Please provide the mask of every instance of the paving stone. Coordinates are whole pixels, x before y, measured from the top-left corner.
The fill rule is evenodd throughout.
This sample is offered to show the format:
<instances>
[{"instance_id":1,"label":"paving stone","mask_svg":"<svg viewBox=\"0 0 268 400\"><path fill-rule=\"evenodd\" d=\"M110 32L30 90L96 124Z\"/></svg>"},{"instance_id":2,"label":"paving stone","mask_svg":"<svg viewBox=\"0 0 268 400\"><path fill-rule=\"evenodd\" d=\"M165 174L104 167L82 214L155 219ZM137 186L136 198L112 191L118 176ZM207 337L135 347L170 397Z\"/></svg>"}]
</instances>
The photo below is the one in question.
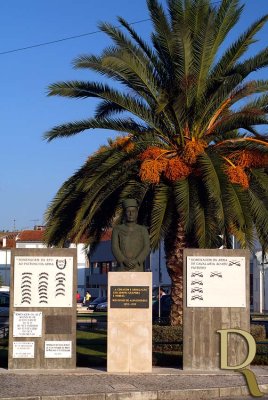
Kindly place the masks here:
<instances>
[{"instance_id":1,"label":"paving stone","mask_svg":"<svg viewBox=\"0 0 268 400\"><path fill-rule=\"evenodd\" d=\"M140 392L120 393L109 393L106 395L106 399L109 400L158 400L158 396L156 391L154 392L150 392Z\"/></svg>"},{"instance_id":2,"label":"paving stone","mask_svg":"<svg viewBox=\"0 0 268 400\"><path fill-rule=\"evenodd\" d=\"M160 368L154 369L152 374L109 374L104 371L83 368L72 371L48 371L44 372L38 371L14 371L0 370L0 400L182 400L197 400L213 398L238 397L249 395L243 375L237 373L213 373L205 372L201 373L182 371L178 369ZM254 369L261 392L268 393L268 368L258 368Z\"/></svg>"},{"instance_id":3,"label":"paving stone","mask_svg":"<svg viewBox=\"0 0 268 400\"><path fill-rule=\"evenodd\" d=\"M200 389L192 390L185 390L177 391L179 390L169 391L159 391L158 394L158 400L200 400L213 399L219 398L219 390L218 388L214 388L212 389L208 389L204 390Z\"/></svg>"},{"instance_id":4,"label":"paving stone","mask_svg":"<svg viewBox=\"0 0 268 400\"><path fill-rule=\"evenodd\" d=\"M241 396L242 394L241 387L239 386L237 387L233 387L221 388L219 389L220 393L220 397L235 396Z\"/></svg>"}]
</instances>

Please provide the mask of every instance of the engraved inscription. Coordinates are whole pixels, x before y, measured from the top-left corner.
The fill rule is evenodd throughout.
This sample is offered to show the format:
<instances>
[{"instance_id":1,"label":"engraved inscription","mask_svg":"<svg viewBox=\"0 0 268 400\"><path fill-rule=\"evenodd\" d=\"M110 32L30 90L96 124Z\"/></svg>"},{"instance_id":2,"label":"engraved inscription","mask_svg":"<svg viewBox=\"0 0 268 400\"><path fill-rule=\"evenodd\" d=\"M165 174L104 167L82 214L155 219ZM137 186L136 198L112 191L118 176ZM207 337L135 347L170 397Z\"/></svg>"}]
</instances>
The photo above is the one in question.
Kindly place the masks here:
<instances>
[{"instance_id":1,"label":"engraved inscription","mask_svg":"<svg viewBox=\"0 0 268 400\"><path fill-rule=\"evenodd\" d=\"M111 286L110 297L110 308L149 308L149 286Z\"/></svg>"}]
</instances>

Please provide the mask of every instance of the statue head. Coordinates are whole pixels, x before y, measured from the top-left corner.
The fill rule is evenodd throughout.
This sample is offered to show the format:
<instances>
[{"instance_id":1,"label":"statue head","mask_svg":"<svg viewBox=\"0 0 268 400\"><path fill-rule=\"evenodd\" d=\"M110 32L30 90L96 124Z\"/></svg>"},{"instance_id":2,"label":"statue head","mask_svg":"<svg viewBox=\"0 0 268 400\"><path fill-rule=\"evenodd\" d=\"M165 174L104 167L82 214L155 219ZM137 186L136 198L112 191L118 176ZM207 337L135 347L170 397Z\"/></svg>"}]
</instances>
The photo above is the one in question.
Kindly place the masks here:
<instances>
[{"instance_id":1,"label":"statue head","mask_svg":"<svg viewBox=\"0 0 268 400\"><path fill-rule=\"evenodd\" d=\"M126 222L131 223L136 223L138 214L138 203L136 199L126 199L124 200L123 201L123 206Z\"/></svg>"}]
</instances>

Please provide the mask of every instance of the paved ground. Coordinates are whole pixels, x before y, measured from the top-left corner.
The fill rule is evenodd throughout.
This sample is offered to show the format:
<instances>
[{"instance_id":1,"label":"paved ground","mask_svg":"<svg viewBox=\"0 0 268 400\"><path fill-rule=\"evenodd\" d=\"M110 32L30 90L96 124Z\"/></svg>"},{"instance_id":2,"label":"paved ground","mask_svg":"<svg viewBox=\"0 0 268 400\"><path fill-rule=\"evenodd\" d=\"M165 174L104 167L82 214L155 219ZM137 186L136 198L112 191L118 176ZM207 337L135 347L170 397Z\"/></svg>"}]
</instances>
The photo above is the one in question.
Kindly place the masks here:
<instances>
[{"instance_id":1,"label":"paved ground","mask_svg":"<svg viewBox=\"0 0 268 400\"><path fill-rule=\"evenodd\" d=\"M214 399L220 398L222 400L227 399L254 398L248 395L244 378L240 373L221 371L217 373L192 373L176 369L164 368L153 368L152 374L109 374L103 370L80 368L70 371L8 371L0 368L0 400L14 399L19 400L137 400L174 400L187 399L191 400ZM261 390L267 393L262 399L268 399L268 367L253 367Z\"/></svg>"}]
</instances>

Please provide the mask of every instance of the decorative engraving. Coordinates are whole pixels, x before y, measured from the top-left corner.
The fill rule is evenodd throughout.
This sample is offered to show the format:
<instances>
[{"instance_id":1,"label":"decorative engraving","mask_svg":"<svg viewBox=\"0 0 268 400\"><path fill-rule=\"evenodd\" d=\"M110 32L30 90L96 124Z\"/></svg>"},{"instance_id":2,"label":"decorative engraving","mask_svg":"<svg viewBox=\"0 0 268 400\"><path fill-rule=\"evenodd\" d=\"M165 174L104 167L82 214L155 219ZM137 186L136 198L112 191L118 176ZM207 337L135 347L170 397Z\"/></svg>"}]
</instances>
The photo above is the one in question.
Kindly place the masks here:
<instances>
[{"instance_id":1,"label":"decorative engraving","mask_svg":"<svg viewBox=\"0 0 268 400\"><path fill-rule=\"evenodd\" d=\"M229 266L233 265L240 266L241 266L241 262L239 261L230 260L229 262Z\"/></svg>"},{"instance_id":2,"label":"decorative engraving","mask_svg":"<svg viewBox=\"0 0 268 400\"><path fill-rule=\"evenodd\" d=\"M194 288L192 288L191 290L191 294L192 293L196 292L203 293L203 289L198 287Z\"/></svg>"},{"instance_id":3,"label":"decorative engraving","mask_svg":"<svg viewBox=\"0 0 268 400\"><path fill-rule=\"evenodd\" d=\"M67 262L65 258L64 260L57 259L56 261L56 265L58 269L62 270L66 268L66 266Z\"/></svg>"},{"instance_id":4,"label":"decorative engraving","mask_svg":"<svg viewBox=\"0 0 268 400\"><path fill-rule=\"evenodd\" d=\"M203 297L200 295L195 295L191 297L191 300L198 300L196 299L203 301Z\"/></svg>"},{"instance_id":5,"label":"decorative engraving","mask_svg":"<svg viewBox=\"0 0 268 400\"><path fill-rule=\"evenodd\" d=\"M65 273L61 272L58 272L56 275L56 292L55 296L65 296L65 283L66 279L65 277ZM65 268L66 264L64 267Z\"/></svg>"},{"instance_id":6,"label":"decorative engraving","mask_svg":"<svg viewBox=\"0 0 268 400\"><path fill-rule=\"evenodd\" d=\"M24 304L24 303L31 304L31 295L32 277L32 273L30 272L24 272L23 274L22 272L21 287L21 303Z\"/></svg>"},{"instance_id":7,"label":"decorative engraving","mask_svg":"<svg viewBox=\"0 0 268 400\"><path fill-rule=\"evenodd\" d=\"M199 285L203 285L203 282L201 281L191 281L191 285L195 285L195 284Z\"/></svg>"},{"instance_id":8,"label":"decorative engraving","mask_svg":"<svg viewBox=\"0 0 268 400\"><path fill-rule=\"evenodd\" d=\"M210 277L217 277L222 278L222 274L223 273L214 271L210 273Z\"/></svg>"},{"instance_id":9,"label":"decorative engraving","mask_svg":"<svg viewBox=\"0 0 268 400\"><path fill-rule=\"evenodd\" d=\"M48 304L48 274L47 272L43 272L39 274L39 286L38 284L39 299L40 305L41 303Z\"/></svg>"},{"instance_id":10,"label":"decorative engraving","mask_svg":"<svg viewBox=\"0 0 268 400\"><path fill-rule=\"evenodd\" d=\"M203 274L200 272L193 272L195 273L191 273L191 277L197 277L195 276L202 277L203 277Z\"/></svg>"}]
</instances>

